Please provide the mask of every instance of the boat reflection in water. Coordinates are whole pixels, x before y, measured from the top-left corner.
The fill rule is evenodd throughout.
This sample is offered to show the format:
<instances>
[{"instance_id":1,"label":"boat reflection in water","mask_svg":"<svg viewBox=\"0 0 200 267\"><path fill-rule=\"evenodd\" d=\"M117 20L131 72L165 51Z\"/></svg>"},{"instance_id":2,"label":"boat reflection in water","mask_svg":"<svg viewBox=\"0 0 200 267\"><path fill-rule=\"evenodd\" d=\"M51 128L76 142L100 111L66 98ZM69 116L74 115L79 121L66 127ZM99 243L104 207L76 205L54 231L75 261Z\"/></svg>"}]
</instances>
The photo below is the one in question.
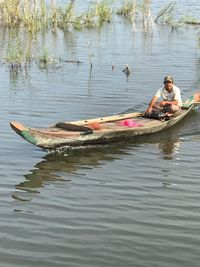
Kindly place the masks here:
<instances>
[{"instance_id":1,"label":"boat reflection in water","mask_svg":"<svg viewBox=\"0 0 200 267\"><path fill-rule=\"evenodd\" d=\"M95 146L91 147L81 148L77 150L68 151L65 153L65 151L48 154L43 157L43 160L35 165L35 169L31 170L31 173L24 175L26 181L16 185L16 188L25 190L43 187L46 182L52 181L70 181L71 179L62 178L62 173L70 174L69 175L70 178L74 175L83 175L85 174L80 172L86 169L91 169L99 167L105 163L105 161L113 161L123 155L128 153L126 149L127 144L121 144L117 144L100 146ZM101 162L104 161L104 163Z\"/></svg>"},{"instance_id":2,"label":"boat reflection in water","mask_svg":"<svg viewBox=\"0 0 200 267\"><path fill-rule=\"evenodd\" d=\"M58 182L69 182L76 177L85 175L84 170L89 169L98 168L102 165L105 165L105 162L113 161L118 158L122 157L122 155L128 154L128 144L120 144L118 143L116 144L87 147L65 152L57 151L53 153L48 154L43 157L43 160L35 165L33 170L30 170L29 174L24 175L25 181L18 184L14 188L19 189L12 194L13 198L18 200L25 201L31 200L34 194L40 193L39 189L45 186L51 182L53 183ZM24 192L29 193L28 195Z\"/></svg>"},{"instance_id":3,"label":"boat reflection in water","mask_svg":"<svg viewBox=\"0 0 200 267\"><path fill-rule=\"evenodd\" d=\"M90 148L86 148L69 152L66 154L60 153L62 154L53 153L55 154L48 154L44 156L42 161L36 164L34 169L30 171L31 173L24 175L26 180L16 185L16 189L34 193L39 193L38 188L44 187L47 183L52 182L70 182L73 176L80 175L85 175L84 172L85 169L89 169L98 168L102 165L107 164L105 162L113 161L131 153L132 154L139 149L142 143L133 144L118 143L102 146L97 146ZM156 141L154 142L149 141L148 144L156 144L157 146L164 156L164 159L173 159L173 153L178 150L178 148L181 143L181 139L177 138L173 139L166 138L168 139L162 139L158 144Z\"/></svg>"},{"instance_id":4,"label":"boat reflection in water","mask_svg":"<svg viewBox=\"0 0 200 267\"><path fill-rule=\"evenodd\" d=\"M161 151L162 151L164 159L169 160L173 160L174 156L174 154L178 154L179 152L179 150L182 140L181 138L177 138L175 139L166 139L165 142L162 142L158 144L158 146L160 150Z\"/></svg>"}]
</instances>

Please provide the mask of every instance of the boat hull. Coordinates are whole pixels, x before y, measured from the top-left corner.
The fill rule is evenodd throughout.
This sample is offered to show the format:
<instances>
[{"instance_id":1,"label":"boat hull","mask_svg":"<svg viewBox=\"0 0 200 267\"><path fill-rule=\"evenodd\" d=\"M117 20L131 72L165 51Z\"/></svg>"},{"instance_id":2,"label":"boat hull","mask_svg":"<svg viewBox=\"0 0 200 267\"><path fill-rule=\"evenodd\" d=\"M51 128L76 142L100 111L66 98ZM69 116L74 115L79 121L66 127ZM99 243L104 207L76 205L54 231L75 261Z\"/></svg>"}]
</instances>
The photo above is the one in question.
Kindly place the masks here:
<instances>
[{"instance_id":1,"label":"boat hull","mask_svg":"<svg viewBox=\"0 0 200 267\"><path fill-rule=\"evenodd\" d=\"M77 130L74 127L70 130L58 127L58 123L54 126L48 128L40 129L30 128L23 125L17 122L11 122L10 124L13 130L29 142L39 147L46 149L54 149L63 147L68 148L98 144L103 144L111 142L130 140L134 140L135 137L156 133L173 126L183 119L188 113L192 111L193 106L192 104L189 108L182 110L175 116L169 119L170 120L161 121L153 119L143 118L140 113L135 113L119 115L108 117L89 120L66 123L66 125L76 125L83 126L84 130L83 132L81 128ZM132 123L132 125L123 125L123 122L127 122L127 121ZM85 131L86 126L91 129L91 131ZM93 124L96 123L96 127L90 128L95 125Z\"/></svg>"}]
</instances>

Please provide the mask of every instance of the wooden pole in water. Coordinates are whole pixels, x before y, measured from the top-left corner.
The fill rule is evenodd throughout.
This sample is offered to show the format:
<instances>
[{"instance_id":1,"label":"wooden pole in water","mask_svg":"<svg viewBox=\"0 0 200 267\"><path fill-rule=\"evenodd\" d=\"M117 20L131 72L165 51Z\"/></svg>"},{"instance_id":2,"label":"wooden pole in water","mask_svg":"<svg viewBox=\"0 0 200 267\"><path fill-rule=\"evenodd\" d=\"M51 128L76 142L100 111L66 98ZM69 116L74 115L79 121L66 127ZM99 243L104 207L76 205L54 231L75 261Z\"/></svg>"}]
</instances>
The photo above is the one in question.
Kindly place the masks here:
<instances>
[{"instance_id":1,"label":"wooden pole in water","mask_svg":"<svg viewBox=\"0 0 200 267\"><path fill-rule=\"evenodd\" d=\"M89 59L90 65L90 73L92 70L93 65L92 62L92 55L91 46L89 42L87 31L87 28L85 31L87 44L88 50Z\"/></svg>"}]
</instances>

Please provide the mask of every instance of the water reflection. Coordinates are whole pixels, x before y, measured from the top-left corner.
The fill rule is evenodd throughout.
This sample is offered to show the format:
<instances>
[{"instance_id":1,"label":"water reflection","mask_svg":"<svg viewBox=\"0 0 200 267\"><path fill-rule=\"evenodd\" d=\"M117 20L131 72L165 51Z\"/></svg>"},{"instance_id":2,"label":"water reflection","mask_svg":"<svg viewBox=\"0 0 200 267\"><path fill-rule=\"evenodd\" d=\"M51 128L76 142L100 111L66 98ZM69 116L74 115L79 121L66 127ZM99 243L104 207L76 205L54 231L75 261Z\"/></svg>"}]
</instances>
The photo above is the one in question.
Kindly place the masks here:
<instances>
[{"instance_id":1,"label":"water reflection","mask_svg":"<svg viewBox=\"0 0 200 267\"><path fill-rule=\"evenodd\" d=\"M179 153L179 150L182 140L181 138L172 139L168 139L168 138L163 142L159 143L158 146L161 152L163 153L164 159L168 160L172 160L174 156L175 153Z\"/></svg>"},{"instance_id":2,"label":"water reflection","mask_svg":"<svg viewBox=\"0 0 200 267\"><path fill-rule=\"evenodd\" d=\"M42 161L36 164L34 169L28 174L24 175L25 179L26 180L16 185L16 188L24 191L31 192L38 192L37 189L44 186L48 181L53 182L57 181L62 182L67 182L71 181L71 177L78 175L85 175L84 172L85 169L91 169L99 167L107 162L115 160L129 154L129 153L133 153L133 150L138 150L141 144L143 144L145 140L142 141L138 139L137 144L129 143L124 143L88 148L72 151L67 154L48 154L43 157ZM178 147L180 146L181 142L181 138L167 138L166 140L163 135L163 138L157 137L149 139L148 143L156 145L159 149L163 155L165 160L173 159L173 154L178 151ZM63 173L68 174L69 179L63 178Z\"/></svg>"},{"instance_id":3,"label":"water reflection","mask_svg":"<svg viewBox=\"0 0 200 267\"><path fill-rule=\"evenodd\" d=\"M29 174L24 175L26 181L23 182L15 186L17 189L28 190L36 188L43 187L46 182L51 181L70 181L70 177L68 180L62 178L62 173L65 173L73 175L83 175L85 174L80 172L86 169L90 169L95 168L101 166L103 161L113 161L118 157L128 153L126 150L126 145L108 145L104 146L97 146L90 148L85 148L78 150L70 151L66 153L68 154L62 153L58 154L56 153L52 154L48 154L43 157L42 161L35 165L35 169L31 170Z\"/></svg>"}]
</instances>

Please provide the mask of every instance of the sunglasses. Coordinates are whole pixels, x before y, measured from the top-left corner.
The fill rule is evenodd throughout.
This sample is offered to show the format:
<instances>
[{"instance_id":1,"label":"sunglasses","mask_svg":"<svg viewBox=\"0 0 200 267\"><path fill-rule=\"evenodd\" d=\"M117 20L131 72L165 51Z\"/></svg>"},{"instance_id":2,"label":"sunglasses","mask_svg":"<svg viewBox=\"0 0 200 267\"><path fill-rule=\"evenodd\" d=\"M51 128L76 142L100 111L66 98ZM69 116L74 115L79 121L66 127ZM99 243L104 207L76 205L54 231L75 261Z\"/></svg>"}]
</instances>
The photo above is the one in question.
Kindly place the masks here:
<instances>
[{"instance_id":1,"label":"sunglasses","mask_svg":"<svg viewBox=\"0 0 200 267\"><path fill-rule=\"evenodd\" d=\"M168 83L172 83L172 81L166 81L163 83L167 84Z\"/></svg>"}]
</instances>

